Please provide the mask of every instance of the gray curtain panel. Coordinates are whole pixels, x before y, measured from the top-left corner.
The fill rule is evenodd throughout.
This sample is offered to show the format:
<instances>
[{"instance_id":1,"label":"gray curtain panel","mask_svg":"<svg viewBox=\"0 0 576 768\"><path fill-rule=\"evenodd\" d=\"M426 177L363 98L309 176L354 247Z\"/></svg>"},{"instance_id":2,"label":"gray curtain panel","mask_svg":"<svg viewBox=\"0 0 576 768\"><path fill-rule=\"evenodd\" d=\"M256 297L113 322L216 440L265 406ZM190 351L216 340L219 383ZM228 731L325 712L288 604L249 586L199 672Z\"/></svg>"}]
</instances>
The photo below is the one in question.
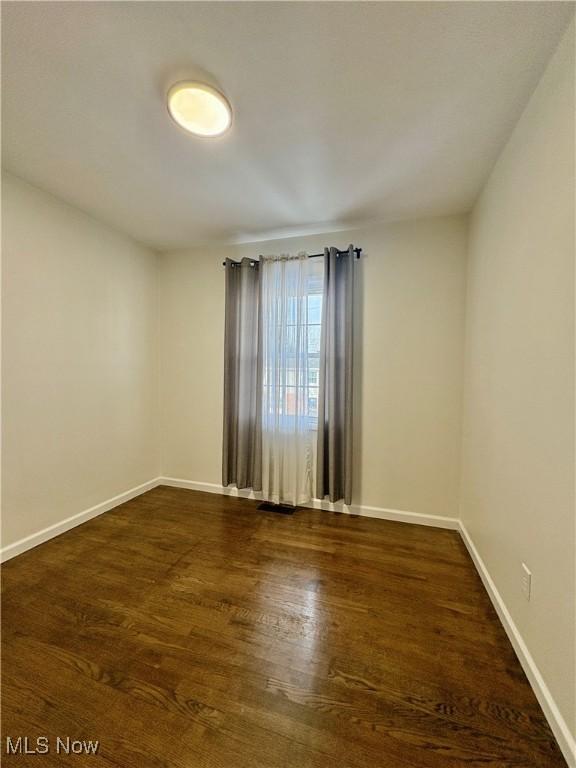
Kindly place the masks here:
<instances>
[{"instance_id":1,"label":"gray curtain panel","mask_svg":"<svg viewBox=\"0 0 576 768\"><path fill-rule=\"evenodd\" d=\"M319 391L316 496L322 500L327 494L332 502L344 499L345 504L352 504L352 425L353 355L353 304L355 260L353 246L349 245L348 253L339 255L336 248L325 249L324 292L320 354L320 387Z\"/></svg>"},{"instance_id":2,"label":"gray curtain panel","mask_svg":"<svg viewBox=\"0 0 576 768\"><path fill-rule=\"evenodd\" d=\"M225 267L226 277L224 387L224 412L222 480L224 487L233 484L240 488L251 488L257 491L262 489L261 442L262 365L261 356L261 332L258 261L243 259L239 265L227 258Z\"/></svg>"}]
</instances>

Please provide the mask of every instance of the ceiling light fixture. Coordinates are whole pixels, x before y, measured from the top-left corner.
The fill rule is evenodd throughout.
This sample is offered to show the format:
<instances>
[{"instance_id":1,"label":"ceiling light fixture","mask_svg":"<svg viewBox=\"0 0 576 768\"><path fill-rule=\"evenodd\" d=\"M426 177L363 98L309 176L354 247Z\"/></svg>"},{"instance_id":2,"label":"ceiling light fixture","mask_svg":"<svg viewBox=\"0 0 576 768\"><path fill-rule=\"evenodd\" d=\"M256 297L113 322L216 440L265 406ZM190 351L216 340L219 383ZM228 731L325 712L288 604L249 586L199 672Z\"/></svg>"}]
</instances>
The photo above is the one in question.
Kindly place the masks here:
<instances>
[{"instance_id":1,"label":"ceiling light fixture","mask_svg":"<svg viewBox=\"0 0 576 768\"><path fill-rule=\"evenodd\" d=\"M210 86L196 82L179 82L172 86L168 93L168 109L171 116L177 124L186 130L196 135L204 137L214 137L219 136L226 132L232 123L232 111L229 103L221 93Z\"/></svg>"}]
</instances>

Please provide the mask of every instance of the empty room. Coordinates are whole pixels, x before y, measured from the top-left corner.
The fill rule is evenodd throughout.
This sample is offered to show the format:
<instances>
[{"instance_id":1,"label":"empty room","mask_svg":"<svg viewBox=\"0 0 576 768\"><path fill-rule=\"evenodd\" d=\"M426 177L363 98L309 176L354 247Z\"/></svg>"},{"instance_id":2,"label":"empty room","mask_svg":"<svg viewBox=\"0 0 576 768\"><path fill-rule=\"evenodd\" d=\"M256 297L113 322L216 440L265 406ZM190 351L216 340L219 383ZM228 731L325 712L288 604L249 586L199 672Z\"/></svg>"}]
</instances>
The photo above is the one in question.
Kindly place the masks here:
<instances>
[{"instance_id":1,"label":"empty room","mask_svg":"<svg viewBox=\"0 0 576 768\"><path fill-rule=\"evenodd\" d=\"M1 3L2 167L1 764L32 768L576 768L575 239L575 2L234 2L12 1Z\"/></svg>"}]
</instances>

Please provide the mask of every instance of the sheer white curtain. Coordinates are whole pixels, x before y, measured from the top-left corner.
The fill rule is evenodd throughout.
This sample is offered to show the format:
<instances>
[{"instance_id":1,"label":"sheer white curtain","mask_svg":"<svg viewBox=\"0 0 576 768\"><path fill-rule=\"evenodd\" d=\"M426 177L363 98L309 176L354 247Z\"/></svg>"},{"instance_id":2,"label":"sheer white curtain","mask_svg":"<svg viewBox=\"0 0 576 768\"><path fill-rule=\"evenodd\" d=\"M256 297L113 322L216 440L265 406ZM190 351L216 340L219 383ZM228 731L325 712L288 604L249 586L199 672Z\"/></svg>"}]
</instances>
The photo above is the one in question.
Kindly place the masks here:
<instances>
[{"instance_id":1,"label":"sheer white curtain","mask_svg":"<svg viewBox=\"0 0 576 768\"><path fill-rule=\"evenodd\" d=\"M309 323L311 307L309 297L318 281L318 270L322 265L315 265L304 253L297 256L264 257L261 261L261 303L263 359L262 448L262 489L264 497L275 503L302 504L311 500L313 485L313 453L316 436L317 404L317 388L313 386L314 376L310 374L311 349L314 345L312 327Z\"/></svg>"}]
</instances>

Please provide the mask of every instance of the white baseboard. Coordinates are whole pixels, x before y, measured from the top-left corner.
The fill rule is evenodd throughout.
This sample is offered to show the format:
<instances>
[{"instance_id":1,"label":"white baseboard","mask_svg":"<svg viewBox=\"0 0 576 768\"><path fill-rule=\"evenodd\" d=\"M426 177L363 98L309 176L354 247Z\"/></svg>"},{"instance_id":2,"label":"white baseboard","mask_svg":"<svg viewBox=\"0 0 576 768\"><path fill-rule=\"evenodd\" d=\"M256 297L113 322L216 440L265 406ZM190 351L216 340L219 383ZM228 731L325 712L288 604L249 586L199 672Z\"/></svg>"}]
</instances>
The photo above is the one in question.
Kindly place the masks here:
<instances>
[{"instance_id":1,"label":"white baseboard","mask_svg":"<svg viewBox=\"0 0 576 768\"><path fill-rule=\"evenodd\" d=\"M570 768L576 768L576 742L556 704L553 697L542 676L501 596L469 534L463 522L459 520L459 526L460 534L474 563L486 590L519 660L565 758Z\"/></svg>"},{"instance_id":2,"label":"white baseboard","mask_svg":"<svg viewBox=\"0 0 576 768\"><path fill-rule=\"evenodd\" d=\"M142 494L158 485L158 477L105 501L88 509L67 518L55 524L4 547L0 551L0 562L4 562L77 526Z\"/></svg>"},{"instance_id":3,"label":"white baseboard","mask_svg":"<svg viewBox=\"0 0 576 768\"><path fill-rule=\"evenodd\" d=\"M458 530L459 522L457 518L444 517L391 509L358 505L347 506L342 502L333 503L316 499L312 499L309 503L303 506L354 515L442 528L447 529ZM162 485L218 494L258 500L263 500L263 494L249 490L239 490L234 487L226 487L216 484L169 477L160 477L157 484Z\"/></svg>"},{"instance_id":4,"label":"white baseboard","mask_svg":"<svg viewBox=\"0 0 576 768\"><path fill-rule=\"evenodd\" d=\"M75 527L160 485L164 485L245 498L262 499L262 495L251 491L225 487L215 484L164 477L154 479L63 520L0 549L0 562L4 562ZM340 502L333 504L326 501L312 500L309 506L320 509L396 521L445 528L458 529L458 522L457 518L438 517L403 511L364 506L348 506Z\"/></svg>"}]
</instances>

